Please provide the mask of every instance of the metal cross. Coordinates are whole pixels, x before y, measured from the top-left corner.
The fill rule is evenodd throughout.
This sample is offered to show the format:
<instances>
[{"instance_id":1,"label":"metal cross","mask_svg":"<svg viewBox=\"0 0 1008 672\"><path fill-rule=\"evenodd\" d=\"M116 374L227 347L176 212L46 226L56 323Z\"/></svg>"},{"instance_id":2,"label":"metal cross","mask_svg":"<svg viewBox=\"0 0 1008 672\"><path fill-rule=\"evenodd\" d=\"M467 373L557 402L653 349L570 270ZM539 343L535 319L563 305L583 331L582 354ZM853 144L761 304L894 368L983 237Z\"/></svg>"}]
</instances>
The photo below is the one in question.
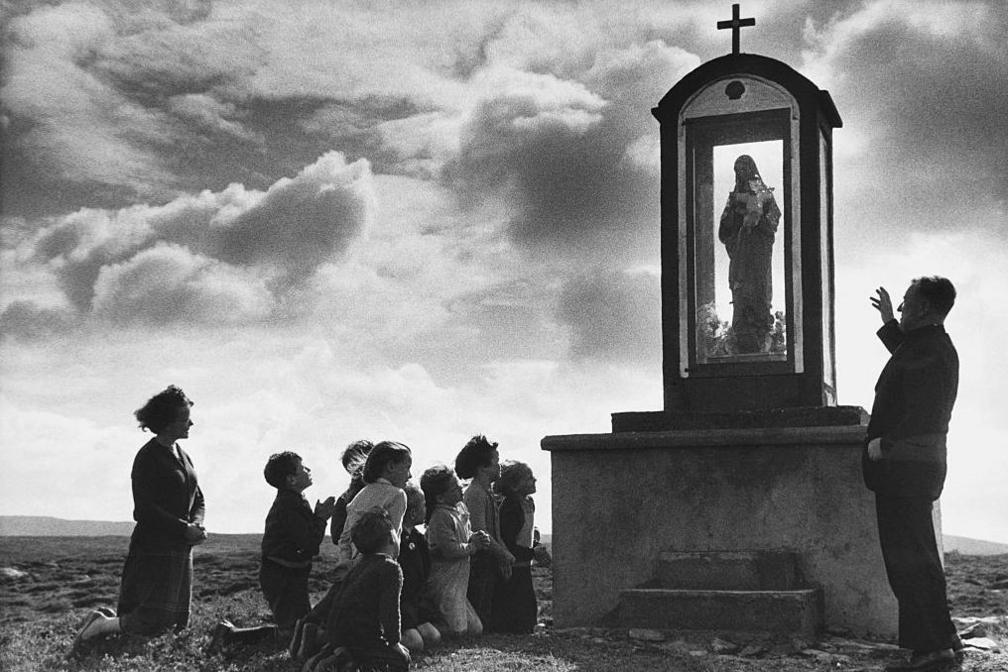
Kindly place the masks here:
<instances>
[{"instance_id":1,"label":"metal cross","mask_svg":"<svg viewBox=\"0 0 1008 672\"><path fill-rule=\"evenodd\" d=\"M736 3L732 5L733 16L731 20L717 21L717 29L723 29L732 28L732 54L737 56L740 52L740 27L755 26L756 23L755 18L740 19L739 4Z\"/></svg>"}]
</instances>

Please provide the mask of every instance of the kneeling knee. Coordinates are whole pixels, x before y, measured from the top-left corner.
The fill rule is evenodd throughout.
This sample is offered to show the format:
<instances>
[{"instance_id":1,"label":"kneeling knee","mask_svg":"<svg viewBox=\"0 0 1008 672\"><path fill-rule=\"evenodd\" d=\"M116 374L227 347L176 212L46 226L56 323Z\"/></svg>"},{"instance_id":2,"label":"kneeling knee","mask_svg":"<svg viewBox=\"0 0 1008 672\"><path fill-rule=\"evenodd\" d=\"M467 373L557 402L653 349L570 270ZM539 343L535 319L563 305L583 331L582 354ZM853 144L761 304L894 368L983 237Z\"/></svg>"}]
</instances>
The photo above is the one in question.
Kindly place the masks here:
<instances>
[{"instance_id":1,"label":"kneeling knee","mask_svg":"<svg viewBox=\"0 0 1008 672\"><path fill-rule=\"evenodd\" d=\"M421 652L424 648L424 640L419 631L416 629L411 628L402 632L400 641L410 652Z\"/></svg>"},{"instance_id":2,"label":"kneeling knee","mask_svg":"<svg viewBox=\"0 0 1008 672\"><path fill-rule=\"evenodd\" d=\"M424 642L425 646L435 646L441 643L441 635L437 628L430 623L423 623L418 626L418 630Z\"/></svg>"}]
</instances>

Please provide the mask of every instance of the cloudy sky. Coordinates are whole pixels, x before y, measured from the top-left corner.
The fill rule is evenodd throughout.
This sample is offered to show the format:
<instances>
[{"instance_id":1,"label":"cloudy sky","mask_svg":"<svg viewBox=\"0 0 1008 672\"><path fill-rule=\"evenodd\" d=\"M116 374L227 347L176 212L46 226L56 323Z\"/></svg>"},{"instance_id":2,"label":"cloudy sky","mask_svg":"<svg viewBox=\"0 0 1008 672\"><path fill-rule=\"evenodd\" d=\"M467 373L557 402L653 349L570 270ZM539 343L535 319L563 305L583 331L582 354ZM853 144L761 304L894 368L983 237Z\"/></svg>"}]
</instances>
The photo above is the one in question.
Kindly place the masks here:
<instances>
[{"instance_id":1,"label":"cloudy sky","mask_svg":"<svg viewBox=\"0 0 1008 672\"><path fill-rule=\"evenodd\" d=\"M336 457L354 438L397 439L414 447L415 473L438 461L450 462L468 436L481 432L500 442L503 457L526 459L540 477L539 523L549 531L549 457L537 447L543 435L608 431L610 412L661 408L658 125L649 110L689 70L730 50L730 35L714 25L730 15L730 2L656 0L649 2L313 1L85 0L61 3L6 0L2 10L2 214L0 312L0 440L4 456L0 513L119 520L130 518L129 467L145 438L130 413L167 383L179 384L196 400L189 450L201 475L211 532L259 531L272 496L260 470L271 451L296 449L316 473L309 497L340 493L347 480ZM1008 10L1003 1L765 1L742 4L758 25L742 32L742 50L783 60L831 93L845 124L835 133L838 387L840 403L870 407L874 380L886 358L867 297L881 284L899 295L913 276L936 273L952 277L961 295L947 325L960 351L963 375L950 438L950 476L943 501L946 532L1008 543L1007 363L1000 353L1008 339L1008 216L1008 49Z\"/></svg>"}]
</instances>

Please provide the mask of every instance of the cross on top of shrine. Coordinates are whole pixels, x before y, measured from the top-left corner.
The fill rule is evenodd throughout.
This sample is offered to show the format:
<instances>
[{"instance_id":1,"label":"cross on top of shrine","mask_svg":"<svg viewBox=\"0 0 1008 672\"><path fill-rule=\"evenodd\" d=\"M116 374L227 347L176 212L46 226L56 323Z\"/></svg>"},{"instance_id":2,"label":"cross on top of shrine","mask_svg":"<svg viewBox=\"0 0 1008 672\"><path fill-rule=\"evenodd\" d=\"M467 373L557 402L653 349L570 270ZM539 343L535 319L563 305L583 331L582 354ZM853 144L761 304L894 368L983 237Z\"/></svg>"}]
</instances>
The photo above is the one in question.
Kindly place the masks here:
<instances>
[{"instance_id":1,"label":"cross on top of shrine","mask_svg":"<svg viewBox=\"0 0 1008 672\"><path fill-rule=\"evenodd\" d=\"M723 29L732 28L732 54L737 56L740 52L740 27L755 26L756 23L755 18L751 18L740 19L739 3L734 3L732 7L733 16L731 20L717 21L717 29Z\"/></svg>"}]
</instances>

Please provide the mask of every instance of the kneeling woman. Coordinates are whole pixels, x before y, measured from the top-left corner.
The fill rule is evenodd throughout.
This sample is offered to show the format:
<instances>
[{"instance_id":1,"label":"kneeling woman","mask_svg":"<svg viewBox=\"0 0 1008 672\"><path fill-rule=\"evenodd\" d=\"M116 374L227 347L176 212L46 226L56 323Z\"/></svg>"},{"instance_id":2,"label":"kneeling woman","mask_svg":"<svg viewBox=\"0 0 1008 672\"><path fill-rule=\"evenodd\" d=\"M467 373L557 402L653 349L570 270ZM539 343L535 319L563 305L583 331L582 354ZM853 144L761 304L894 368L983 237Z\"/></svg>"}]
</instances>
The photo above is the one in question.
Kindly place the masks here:
<instances>
[{"instance_id":1,"label":"kneeling woman","mask_svg":"<svg viewBox=\"0 0 1008 672\"><path fill-rule=\"evenodd\" d=\"M134 460L131 477L136 521L122 575L117 613L100 609L89 614L73 645L98 636L122 632L147 636L157 635L171 628L181 631L188 623L191 599L192 547L205 541L207 536L203 527L204 499L198 484L192 461L176 442L188 437L191 425L190 408L193 404L179 387L170 386L149 400L135 415L142 429L148 429L156 435L139 450Z\"/></svg>"}]
</instances>

